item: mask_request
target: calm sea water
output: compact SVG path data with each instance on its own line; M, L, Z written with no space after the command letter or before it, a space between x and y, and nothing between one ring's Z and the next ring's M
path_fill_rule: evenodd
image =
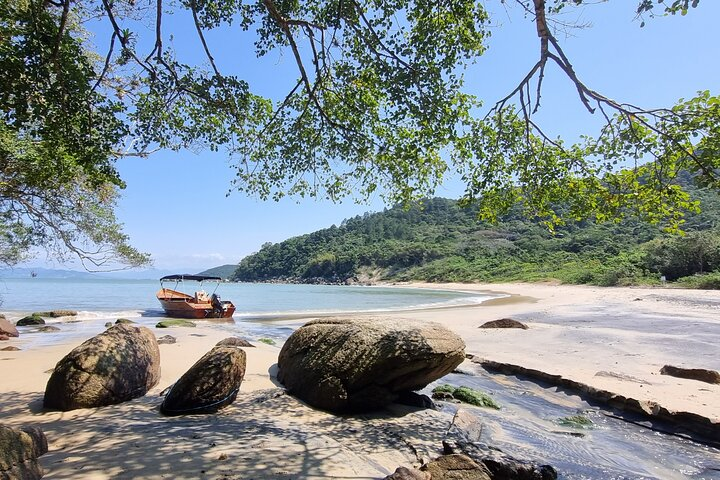
M210 293L215 292L223 299L233 301L237 309L234 318L281 317L285 315L335 313L362 311L380 311L478 304L497 295L477 293L467 293L438 290L386 287L307 285L228 283L204 282L201 287L197 282L183 282L178 285L177 289L191 294L201 288ZM21 313L58 309L67 309L79 311L80 317L122 312L125 316L144 315L161 315L162 311L155 295L160 286L159 281L143 280L82 279L56 279L29 278L25 279L0 279L0 312ZM164 285L169 288L175 288L175 281Z

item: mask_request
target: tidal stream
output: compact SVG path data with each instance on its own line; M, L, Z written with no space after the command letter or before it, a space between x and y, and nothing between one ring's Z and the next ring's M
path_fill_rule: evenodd
M587 403L577 396L567 394L554 387L545 388L533 382L506 375L488 373L480 366L466 362L461 367L460 373L453 373L428 387L423 393L429 393L434 386L445 383L457 386L466 386L486 392L503 408L498 410L468 406L478 417L482 424L481 442L498 448L514 457L554 466L562 479L573 480L647 480L651 479L672 480L690 479L697 480L720 480L720 450L685 438L656 431L615 417L612 412ZM573 427L561 424L561 419L581 415L592 421L592 425L584 427Z

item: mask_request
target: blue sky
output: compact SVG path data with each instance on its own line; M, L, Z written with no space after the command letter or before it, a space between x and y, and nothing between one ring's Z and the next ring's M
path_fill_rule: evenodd
M155 268L195 271L227 263L236 263L244 256L258 250L264 242L274 242L339 223L345 218L371 211L381 210L385 206L379 196L360 206L347 198L342 204L287 198L280 202L264 201L235 192L226 197L234 174L229 160L222 152L159 152L146 159L128 158L119 160L117 166L127 186L118 205L117 214L133 244L141 250L152 254ZM590 28L570 30L571 36L556 34L581 79L590 87L618 101L628 101L644 107L668 106L681 97L691 97L696 91L708 89L715 94L720 93L720 29L716 26L720 13L720 2L705 1L687 16L649 19L643 29L634 17L635 0L572 9L566 20L592 24ZM539 47L533 22L523 17L518 8L505 9L498 1L486 2L494 24L488 51L466 75L467 90L478 95L489 105L511 91L537 60ZM254 60L252 34L247 33L238 41L235 35L231 43L223 30L208 33L207 40L221 70L234 73L248 81L256 93L280 99L294 86L297 76L292 54L275 52L260 60ZM552 134L574 138L584 133L593 133L600 120L584 111L571 84L554 68L546 74L540 119ZM185 33L174 37L174 48L191 59L199 53L194 31L185 18L165 18L168 27ZM462 193L459 183L451 179L437 191L438 196L457 197Z

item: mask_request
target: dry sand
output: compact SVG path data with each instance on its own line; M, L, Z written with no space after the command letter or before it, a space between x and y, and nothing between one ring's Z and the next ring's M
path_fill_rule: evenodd
M416 464L424 458L440 454L440 441L449 424L448 415L432 411L401 410L402 415L387 416L340 417L313 410L279 391L271 375L280 347L257 343L255 348L246 348L248 369L237 402L215 415L168 418L159 415L160 393L226 334L201 325L197 328L156 331L158 336L169 333L178 338L177 344L161 345L162 380L146 397L112 407L59 412L41 410L44 387L56 362L85 339L76 339L64 344L0 352L0 410L3 424L10 426L38 425L47 433L51 451L40 459L48 478L382 478L398 466ZM720 370L720 292L667 289L599 288L542 284L445 285L411 285L469 291L486 290L508 293L508 297L479 306L394 313L390 316L440 322L460 334L467 344L467 352L486 359L537 369L641 400L654 401L671 410L688 411L720 422L720 386L658 374L663 365ZM528 324L530 329L478 329L483 322L509 316ZM23 336L0 344L24 346ZM299 325L305 321L293 320L290 324Z

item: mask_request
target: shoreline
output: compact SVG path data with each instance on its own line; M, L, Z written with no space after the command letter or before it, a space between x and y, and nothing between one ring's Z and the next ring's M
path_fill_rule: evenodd
M255 347L246 349L247 371L236 403L216 415L168 419L158 415L159 395L218 341L230 335L228 330L200 321L196 328L152 329L157 337L168 334L177 338L177 344L161 345L161 380L145 397L110 407L63 412L43 411L40 407L45 385L56 362L86 338L73 337L54 344L44 337L45 344L14 352L0 351L0 366L5 367L0 402L5 426L37 425L47 432L51 451L40 459L48 478L136 478L133 468L142 465L145 478L224 478L226 465L251 476L282 478L281 472L304 471L295 478L358 478L381 478L400 465L417 464L416 455L397 446L382 447L382 456L372 456L379 446L362 442L349 449L337 445L343 442L359 440L355 431L366 423L342 418L352 430L338 432L337 417L308 408L279 393L273 371L281 345L273 346L251 340ZM636 400L641 405L651 406L653 402L669 412L685 412L707 419L713 425L720 425L720 385L660 375L662 365L720 370L720 357L716 356L720 330L720 291L656 288L618 288L536 284L404 284L385 287L443 289L468 292L503 292L510 296L477 304L417 310L332 314L336 317L383 317L438 322L461 336L465 340L467 354L486 361L521 366ZM447 428L439 414L429 412L413 418L438 426L423 444L434 444ZM509 317L527 324L529 329L478 329L486 321ZM285 331L321 316L309 314L267 321ZM154 456L157 467L137 456L135 444L165 452L175 463ZM250 454L231 445L244 437L235 430L243 429L257 452ZM263 454L280 463L271 475L253 462L265 465ZM121 462L110 453L125 448L134 465ZM280 453L287 449L307 459L301 466ZM373 428L382 429L399 421L383 417ZM0 347L24 344L22 337L0 343ZM185 452L198 447L200 441L202 454L189 456ZM337 454L325 455L317 441ZM395 425L403 432L412 427ZM243 319L235 323L242 330ZM196 433L182 434L183 429Z

